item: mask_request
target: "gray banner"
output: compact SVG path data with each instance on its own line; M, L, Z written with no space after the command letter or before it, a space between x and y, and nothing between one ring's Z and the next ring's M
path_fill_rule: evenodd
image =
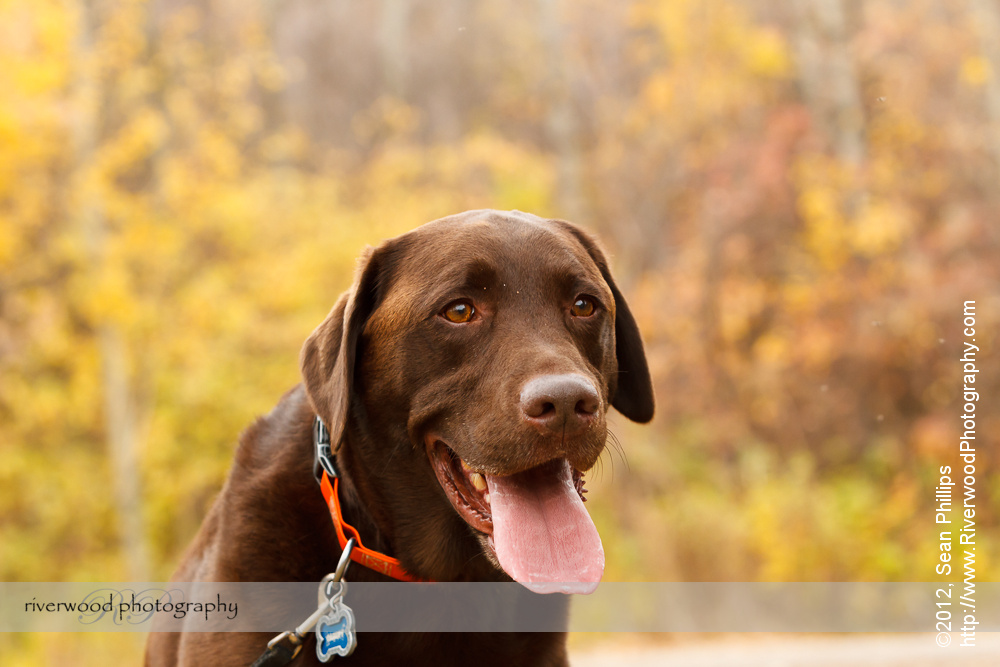
M958 584L914 583L618 583L603 583L588 596L535 595L515 583L350 583L344 601L353 609L359 632L526 632L567 630L585 632L939 632L939 623L950 623L956 633L970 614L979 632L1000 631L1000 583L980 583L964 602ZM281 631L294 628L318 608L318 583L0 583L0 632L131 631Z

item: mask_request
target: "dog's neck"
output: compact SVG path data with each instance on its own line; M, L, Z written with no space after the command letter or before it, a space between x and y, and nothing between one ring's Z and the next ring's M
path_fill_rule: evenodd
M363 544L368 548L396 558L391 541L361 498L356 479L363 482L364 476L351 473L355 469L349 447L341 447L334 457L339 480L338 491L342 520L356 530Z

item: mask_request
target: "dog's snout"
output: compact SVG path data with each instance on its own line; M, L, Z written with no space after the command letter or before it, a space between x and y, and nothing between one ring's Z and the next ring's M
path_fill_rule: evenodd
M522 414L525 419L536 426L548 431L571 433L585 428L592 422L600 407L600 396L591 382L582 376L574 374L540 376L532 379L525 384L520 394L520 405Z

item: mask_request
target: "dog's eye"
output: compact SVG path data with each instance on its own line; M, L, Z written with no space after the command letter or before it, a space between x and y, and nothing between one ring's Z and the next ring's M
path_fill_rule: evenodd
M589 317L595 312L596 308L595 301L590 297L581 294L574 302L570 310L571 314L576 317Z
M464 300L449 303L442 312L442 316L449 321L455 323L465 323L470 321L475 313L475 309L472 303Z

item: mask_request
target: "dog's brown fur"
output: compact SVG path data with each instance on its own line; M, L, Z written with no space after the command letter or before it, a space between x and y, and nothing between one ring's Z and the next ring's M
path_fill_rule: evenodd
M396 556L413 575L434 581L510 581L487 547L486 537L465 523L448 500L431 467L425 442L440 438L473 467L497 475L511 474L563 456L581 471L594 466L606 439L605 413L611 404L632 420L646 422L653 416L653 395L638 329L596 243L574 225L515 212L474 211L432 222L387 242L364 255L355 283L306 342L301 357L304 382L243 434L230 476L175 576L174 581L316 581L335 568L340 552L327 508L313 477L313 417L318 414L328 426L337 454L345 519L359 529L364 545ZM565 638L561 633L446 635L397 633L360 636L357 649L344 665L566 665ZM526 422L518 399L527 381L539 376L569 373L587 378L600 395L597 412L578 433L561 437ZM249 665L261 654L270 635L245 633L153 633L148 644L146 665ZM478 318L458 326L439 316L444 306L460 298L474 302ZM596 298L601 308L591 317L573 318L568 310L581 292ZM388 581L383 575L354 564L348 576L352 581ZM318 665L311 638L294 665Z

